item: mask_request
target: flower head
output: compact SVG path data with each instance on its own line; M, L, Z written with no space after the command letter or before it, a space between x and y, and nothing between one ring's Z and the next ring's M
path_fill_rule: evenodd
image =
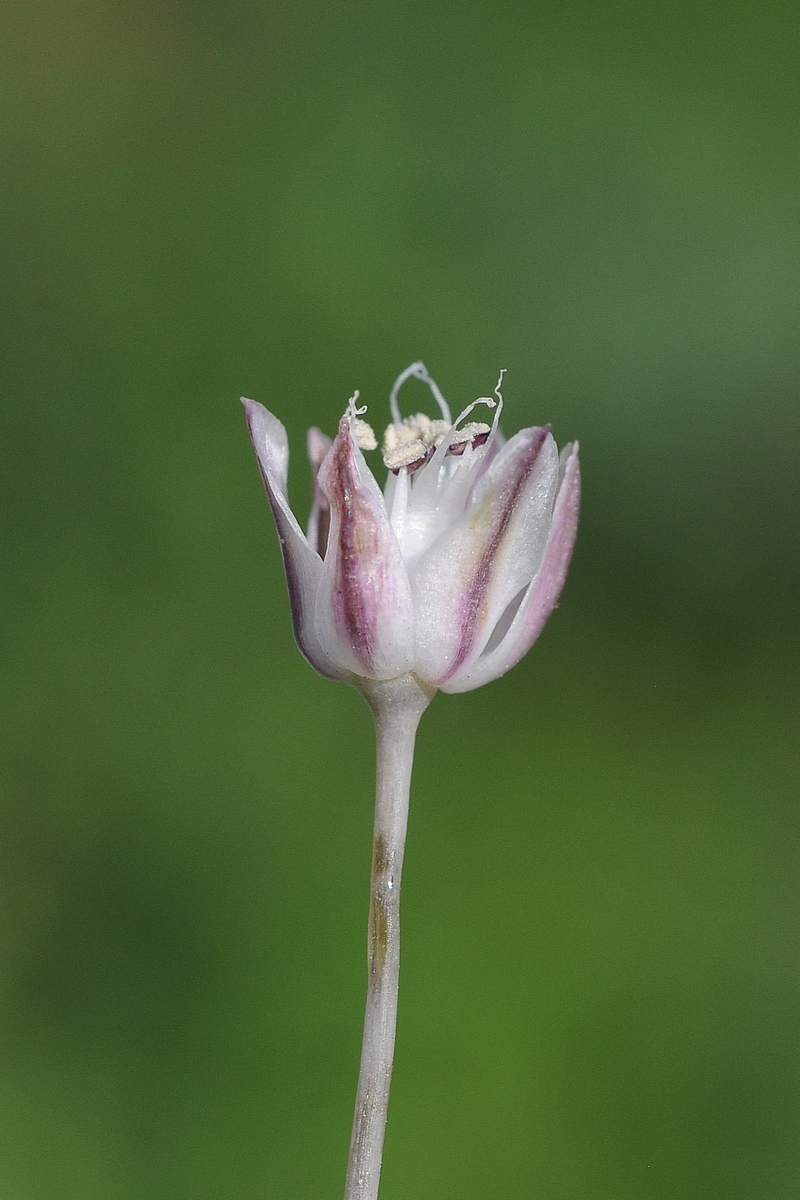
M427 686L451 692L468 691L505 673L529 650L555 606L564 582L576 534L580 489L577 443L566 446L560 456L548 426L525 428L505 442L498 425L502 402L500 390L471 404L453 421L446 401L421 362L414 364L400 375L390 397L392 419L381 449L389 477L382 493L362 454L378 445L353 396L332 442L316 428L309 431L308 448L314 474L314 504L306 536L292 513L287 496L288 442L284 426L258 403L244 399L248 426L281 542L296 640L307 660L325 677L351 680L390 679L413 672ZM412 376L429 385L442 416L434 420L423 414L400 417L398 390ZM492 425L468 419L479 404L495 409Z

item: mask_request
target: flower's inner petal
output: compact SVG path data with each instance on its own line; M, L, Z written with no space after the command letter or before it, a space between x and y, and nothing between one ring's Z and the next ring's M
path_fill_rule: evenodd
M404 544L405 526L411 492L411 486L407 469L402 469L397 473L389 472L384 494L387 511L391 524L402 550Z
M330 523L330 508L328 500L318 484L319 469L332 444L332 440L315 427L308 430L307 443L308 454L312 469L313 493L313 505L307 529L307 540L323 560L326 554Z
M406 561L412 566L458 518L464 510L467 499L478 477L484 456L490 452L497 429L497 419L502 406L502 399L498 394L498 401L485 396L468 405L444 434L432 440L427 463L415 474L402 523L402 532L398 534ZM498 408L492 427L480 422L462 423L479 403ZM397 531L401 525L393 517L393 525Z
M410 493L401 540L404 556L409 564L415 563L458 518L462 514L484 452L482 445L476 450L468 445L461 456L440 461L435 458L413 478L410 484Z

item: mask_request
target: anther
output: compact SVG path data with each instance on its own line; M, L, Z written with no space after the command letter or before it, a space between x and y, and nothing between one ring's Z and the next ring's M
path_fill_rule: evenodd
M354 426L353 433L356 443L360 449L369 451L377 448L377 440L374 432L371 426L362 419L356 418L354 421ZM359 411L366 411L365 408Z
M388 427L384 435L382 450L384 463L388 469L396 473L404 467L410 474L425 465L449 435L449 443L445 451L446 455L462 456L468 444L475 448L484 444L490 435L490 426L480 422L470 422L458 430L443 420L432 420L424 414L417 414Z
M489 437L491 431L491 427L481 422L469 422L460 429L453 431L447 453L451 455L459 456L463 455L467 445L471 445L474 449L485 444Z

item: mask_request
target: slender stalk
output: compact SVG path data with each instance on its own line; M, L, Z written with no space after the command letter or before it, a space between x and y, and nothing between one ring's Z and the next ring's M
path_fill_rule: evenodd
M368 988L359 1080L344 1200L377 1200L394 1051L399 975L399 900L414 746L419 721L434 692L411 674L387 681L364 680L362 690L375 715L377 752L376 801L368 935Z

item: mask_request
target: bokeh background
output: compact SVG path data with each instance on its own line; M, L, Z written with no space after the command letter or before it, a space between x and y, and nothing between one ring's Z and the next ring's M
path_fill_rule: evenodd
M456 408L489 391L507 366L505 430L550 419L559 441L581 438L586 509L563 603L530 656L505 679L465 696L436 698L419 734L404 896L404 950L399 1037L382 1195L388 1200L794 1199L799 1195L798 732L799 212L800 12L791 0L372 3L134 0L6 0L0 15L2 294L3 695L0 952L0 1197L4 1200L301 1200L341 1194L352 1113L363 1007L373 761L370 715L355 691L319 680L294 650L277 546L236 398L249 394L282 415L293 443L292 496L304 520L310 491L302 443L311 422L331 430L356 386L381 426L392 379L422 357Z

